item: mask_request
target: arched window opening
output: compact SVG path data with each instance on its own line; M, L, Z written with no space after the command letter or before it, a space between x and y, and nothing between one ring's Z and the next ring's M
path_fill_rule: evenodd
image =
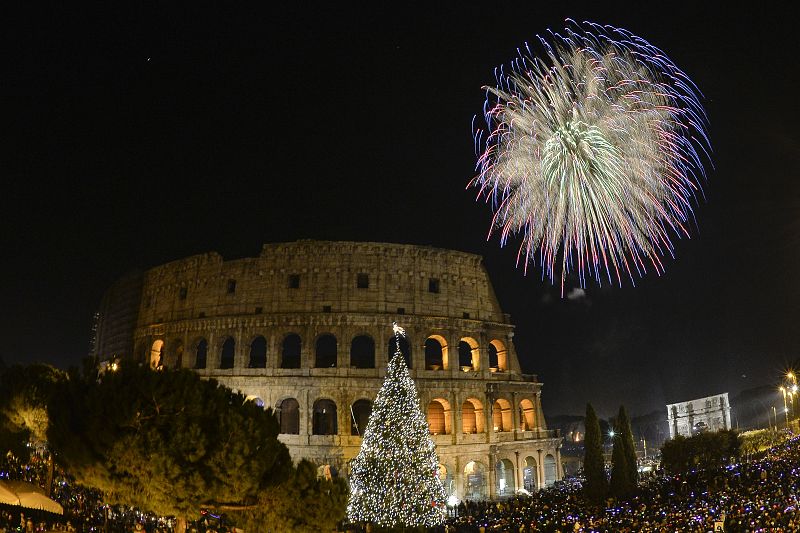
M510 402L504 399L497 399L492 406L492 412L494 431L497 432L505 432L513 430L513 414Z
M527 398L520 401L520 422L521 430L526 431L531 431L536 427L535 422L535 408L533 402Z
M351 435L356 436L363 436L372 411L372 404L369 400L361 399L353 403L351 407Z
M502 459L496 462L496 478L497 482L496 491L498 497L505 497L512 496L515 491L515 473L513 463L508 459Z
M400 340L400 350L406 362L406 365L409 369L412 368L411 348L407 338L401 335ZM396 337L393 335L390 339L388 345L388 355L389 361L397 352L397 344Z
M267 356L267 340L262 336L257 336L251 343L249 357L249 368L266 368Z
M485 431L484 424L484 418L483 407L480 401L474 398L470 398L465 401L462 406L462 430L464 434L478 433L482 433Z
M557 479L557 471L555 457L551 454L547 454L544 459L545 486L549 487L553 485Z
M315 368L328 368L337 366L337 341L335 336L331 334L320 335L316 342L315 359Z
M280 425L280 434L299 434L299 404L297 400L293 398L286 398L281 401L277 407Z
M486 481L486 469L484 465L475 461L471 461L464 467L465 489L464 499L471 500L483 500L487 498Z
M462 371L476 371L480 370L480 366L478 342L471 338L467 337L461 339L458 346L459 360L459 365Z
M438 336L432 336L427 338L424 345L425 351L425 368L429 370L442 370L446 369L445 360L446 342L445 344L444 339Z
M207 361L208 343L205 339L200 339L197 343L196 347L195 356L195 369L205 369L207 365Z
M184 364L184 347L182 341L178 341L174 344L173 351L173 358L175 368L183 368Z
M538 489L538 472L537 463L534 457L530 456L525 458L525 465L523 471L523 486L527 491L532 493Z
M445 489L446 494L449 496L455 494L456 490L454 476L453 477L454 472L453 468L446 465L439 463L437 469L437 474L440 481Z
M438 398L431 401L428 406L427 415L429 430L432 435L447 434L451 434L452 430L451 423L451 412L449 402L442 398Z
M331 400L324 399L315 401L313 409L313 435L334 435L338 433L337 414L336 404Z
M235 347L235 342L232 337L228 337L222 345L220 356L220 369L230 369L234 367Z
M164 363L164 341L159 339L154 342L151 348L150 354L149 365L151 369L157 369L162 367Z
M295 369L300 368L301 360L301 339L299 335L295 334L289 334L284 339L282 345L280 368L287 369Z
M354 368L375 368L375 344L373 339L366 335L361 335L353 338L351 342L350 359L350 365Z
M489 344L488 352L489 358L489 366L492 371L503 372L509 371L508 370L507 350L503 342L494 338Z

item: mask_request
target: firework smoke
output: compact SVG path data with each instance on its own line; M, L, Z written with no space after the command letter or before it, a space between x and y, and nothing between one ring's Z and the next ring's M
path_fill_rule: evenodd
M563 293L566 274L575 270L583 287L587 277L622 284L622 279L642 276L650 266L658 273L663 272L662 256L674 254L670 236L688 236L692 210L705 175L702 161L711 150L706 133L707 120L694 84L662 51L624 29L570 21L563 35L551 32L549 38L539 37L543 51L542 58L534 56L527 47L512 64L509 72L497 71L497 85L488 88L484 114L487 128L475 130L478 174L469 184L478 188L480 198L490 201L495 215L490 233L499 233L502 246L511 234L522 234L517 262L538 264L553 284L558 273Z

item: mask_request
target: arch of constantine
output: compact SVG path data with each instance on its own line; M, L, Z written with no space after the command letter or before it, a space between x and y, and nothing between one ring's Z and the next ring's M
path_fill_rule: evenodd
M390 325L394 319L407 331L400 348L415 380L440 460L440 475L448 492L460 499L504 497L523 487L531 492L561 479L560 438L556 431L548 430L541 407L541 385L535 375L522 374L513 342L513 327L508 316L502 312L479 255L420 246L378 243L300 241L264 245L260 256L226 261L216 253L197 255L152 268L140 274L127 276L108 291L101 304L95 353L102 359L131 357L151 366L186 367L213 379L276 411L280 423L282 440L296 459L304 457L344 472L359 448L374 397L382 384L389 358L397 349Z

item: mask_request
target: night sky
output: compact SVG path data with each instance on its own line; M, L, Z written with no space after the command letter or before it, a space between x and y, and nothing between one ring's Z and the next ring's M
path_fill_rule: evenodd
M383 9L263 2L263 11L237 11L133 2L123 8L115 1L95 11L47 7L3 15L2 108L2 281L0 285L0 357L7 363L50 362L63 368L78 363L88 350L90 320L106 287L129 269L149 267L197 253L217 251L227 259L257 255L263 243L311 239L379 241L430 245L483 254L501 304L517 326L515 342L524 370L541 377L546 414L581 413L589 400L606 416L623 403L635 414L663 407L665 403L772 383L798 354L800 227L800 139L797 132L798 50L796 21L766 3L751 4L750 11L718 6L683 8L648 2L613 8L596 1L590 9L568 2L482 3L476 6L420 4L415 8ZM483 85L494 82L493 68L513 59L517 47L549 28L560 29L566 17L623 26L665 50L704 92L714 156L691 240L677 240L675 260L667 259L665 276L648 275L633 287L588 286L583 296L564 299L533 270L526 277L515 265L517 239L501 250L496 238L486 242L491 212L465 185L475 175L471 120L483 110Z

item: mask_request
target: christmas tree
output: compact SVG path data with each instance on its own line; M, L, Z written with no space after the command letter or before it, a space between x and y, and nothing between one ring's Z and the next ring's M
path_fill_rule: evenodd
M349 520L353 522L368 522L385 526L436 526L444 521L443 505L447 496L438 475L438 459L426 419L421 409L416 387L408 372L405 359L398 349L389 362L385 381L378 393L363 438L359 453L351 465L351 491L347 512ZM400 346L400 336L405 334L403 329L394 324L396 346Z

